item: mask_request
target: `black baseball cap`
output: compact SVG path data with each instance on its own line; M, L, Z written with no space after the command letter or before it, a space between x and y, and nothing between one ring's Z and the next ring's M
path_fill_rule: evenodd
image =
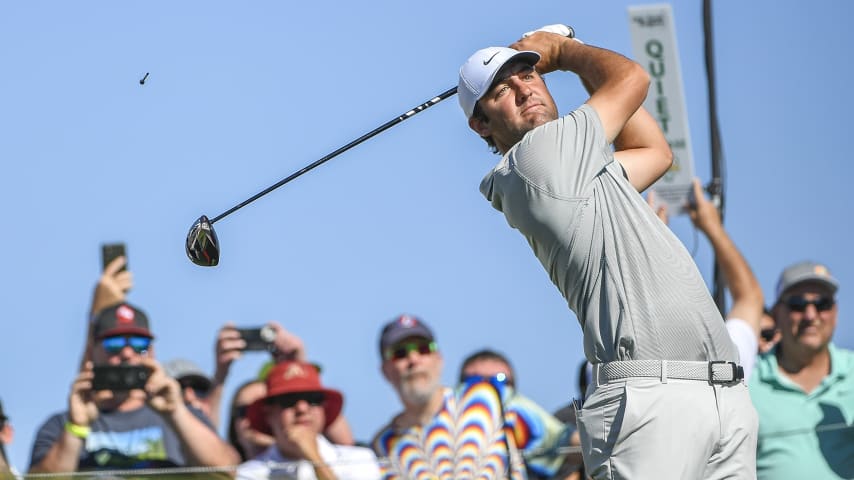
M142 310L128 303L121 303L102 310L95 319L93 325L93 335L94 339L99 340L107 337L121 335L137 335L154 338L153 334L151 333L147 316Z

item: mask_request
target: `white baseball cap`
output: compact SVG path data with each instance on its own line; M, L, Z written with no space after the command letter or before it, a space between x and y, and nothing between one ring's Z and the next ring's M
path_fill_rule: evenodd
M471 118L476 103L488 91L501 67L511 60L520 60L535 65L540 59L540 54L533 51L520 51L505 47L488 47L475 52L460 69L459 74L458 95L460 104L467 118Z

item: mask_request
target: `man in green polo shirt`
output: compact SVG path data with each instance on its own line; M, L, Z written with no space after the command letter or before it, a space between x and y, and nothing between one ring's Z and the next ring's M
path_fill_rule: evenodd
M854 478L854 362L854 352L833 346L831 340L837 321L838 308L834 299L839 284L825 266L812 262L802 262L786 267L779 280L773 313L782 336L776 347L760 357L750 384L751 396L759 416L759 432L757 456L758 479Z

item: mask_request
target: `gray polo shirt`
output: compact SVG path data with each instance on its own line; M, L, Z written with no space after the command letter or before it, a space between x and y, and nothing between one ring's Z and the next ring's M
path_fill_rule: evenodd
M588 360L595 363L617 360L661 359L702 361L717 360L737 361L737 351L729 338L722 319L692 258L680 241L654 213L626 178L609 145L596 111L586 104L570 114L532 130L506 154L481 183L480 190L496 209L503 212L510 226L521 232L578 319L583 329L585 354Z

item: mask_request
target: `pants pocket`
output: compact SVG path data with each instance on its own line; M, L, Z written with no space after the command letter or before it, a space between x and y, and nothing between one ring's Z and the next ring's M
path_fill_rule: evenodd
M609 460L619 435L625 411L626 399L626 388L625 383L614 383L597 387L586 400L584 406L577 414L577 421L582 447L582 453L587 473L593 478L610 478Z

